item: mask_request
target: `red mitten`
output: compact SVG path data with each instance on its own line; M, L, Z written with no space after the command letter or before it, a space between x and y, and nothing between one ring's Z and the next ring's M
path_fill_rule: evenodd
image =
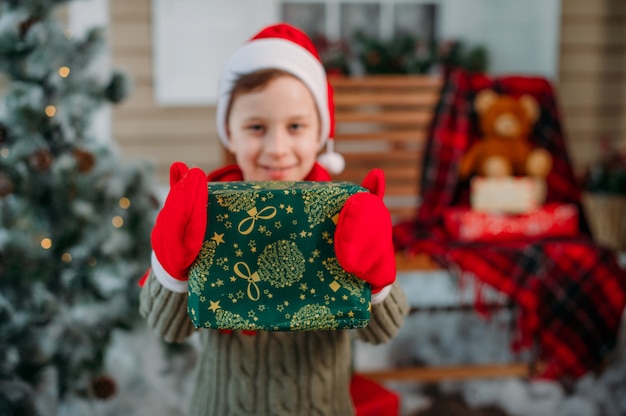
M350 196L340 212L335 234L335 250L338 261L344 269L369 283L372 288L372 303L383 300L396 278L395 254L392 239L392 227L391 216L382 199L385 190L384 175L381 169L374 169L368 173L362 184L371 193L360 193Z
M167 288L176 292L183 293L187 291L188 271L201 249L206 229L208 193L207 180L205 173L199 168L189 169L184 163L176 162L170 167L170 190L163 207L158 215L151 236L152 250L152 269L158 280Z

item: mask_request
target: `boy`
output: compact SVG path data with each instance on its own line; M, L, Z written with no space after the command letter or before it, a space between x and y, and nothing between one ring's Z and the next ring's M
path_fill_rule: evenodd
M224 167L205 176L199 168L188 170L184 164L176 163L171 168L171 190L159 215L152 234L153 255L152 266L141 292L140 311L154 331L169 342L181 342L195 331L187 313L187 272L200 250L206 227L207 180L212 181L329 181L331 176L316 161L316 155L331 134L333 114L332 93L317 53L306 35L294 27L280 23L264 29L232 56L222 77L217 108L217 129L221 140L233 154L237 164ZM297 415L352 415L354 411L349 392L351 373L351 331L250 332L204 329L199 332L202 345L189 415L255 415L274 414ZM373 173L362 184L372 192L353 195L342 209L335 236L337 257L343 268L372 285L371 320L369 326L353 331L364 341L375 343L385 342L397 333L407 311L406 298L395 282L395 271L389 214L382 202L384 187L381 176Z

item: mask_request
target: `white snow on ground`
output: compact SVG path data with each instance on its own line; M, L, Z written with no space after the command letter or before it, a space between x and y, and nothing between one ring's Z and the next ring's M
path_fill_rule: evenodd
M117 382L118 392L114 398L104 401L70 398L62 403L56 403L47 392L52 385L44 383L41 389L42 407L58 410L45 413L69 416L120 416L185 415L194 375L196 338L192 338L186 354L175 354L166 359L163 344L146 328L131 333L117 332L106 360L109 372ZM398 336L386 345L374 346L356 341L354 363L357 370L386 368L398 365L428 365L492 362L506 362L515 358L509 349L510 335L510 312L503 309L487 320L472 312L421 312L410 315ZM618 345L607 369L600 375L589 374L578 381L572 393L567 393L558 383L541 380L529 380L516 378L475 380L460 382L443 382L440 386L443 391L460 394L471 407L496 405L513 416L626 416L626 331L623 326ZM449 274L440 272L402 274L398 278L413 306L435 305L439 306L472 301L474 292L470 279L465 279L462 293L458 289L457 280ZM395 382L388 386L401 393L403 414L409 415L420 409L427 408L430 402L419 383ZM497 294L490 293L491 299L498 299ZM626 254L620 258L626 264Z

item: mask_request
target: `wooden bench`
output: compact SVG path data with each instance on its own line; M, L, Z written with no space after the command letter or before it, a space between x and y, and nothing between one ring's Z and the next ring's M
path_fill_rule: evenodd
M368 171L376 167L384 169L387 184L385 201L396 223L413 217L419 204L421 165L427 137L443 85L442 79L437 76L402 76L330 77L334 89L335 109L335 149L345 157L346 169L332 179L359 183ZM400 368L361 373L371 379L382 380L425 381L430 382L445 379L527 376L533 372L532 366L526 363ZM431 270L439 268L428 256L420 255L409 258L398 252L397 259L398 271Z

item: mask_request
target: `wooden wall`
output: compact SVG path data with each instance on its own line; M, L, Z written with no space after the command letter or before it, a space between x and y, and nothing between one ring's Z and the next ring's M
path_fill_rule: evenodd
M562 16L559 81L556 87L571 158L578 173L599 154L600 149L599 140L607 134L626 148L626 2L622 0L562 0ZM215 133L214 107L160 107L155 104L152 92L151 0L110 0L111 18L110 38L114 65L129 72L135 83L135 90L129 99L114 109L113 132L127 158L146 157L155 160L160 181L167 184L168 168L171 161L180 160L209 170L218 166L222 158L222 148Z
M626 0L562 0L562 13L559 82L557 88L565 131L568 139L569 149L575 168L579 172L598 157L601 148L599 141L602 137L608 137L615 141L618 146L626 151Z
M110 0L111 23L109 36L111 44L113 65L128 72L134 81L134 91L128 99L113 109L113 135L119 143L126 158L144 157L155 160L159 182L168 184L168 170L171 162L179 160L202 168L207 171L218 167L222 157L222 147L216 134L214 108L205 106L177 107L161 107L156 104L153 96L152 36L150 0Z

